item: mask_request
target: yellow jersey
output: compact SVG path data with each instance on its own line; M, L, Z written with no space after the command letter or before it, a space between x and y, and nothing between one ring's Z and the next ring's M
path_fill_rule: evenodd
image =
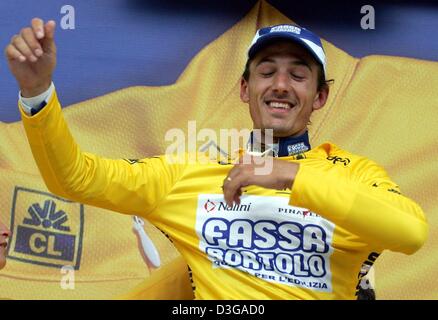
M127 214L143 216L168 235L187 262L193 273L196 299L355 299L358 283L381 252L385 249L411 254L422 246L428 234L428 226L421 208L412 200L400 194L399 188L388 176L384 169L372 161L345 151L328 142L298 155L280 158L285 161L299 162L300 166L291 190L273 190L255 186L244 187L241 204L230 207L225 204L221 187L233 163L213 161L188 161L170 162L166 156L152 157L138 160L108 159L81 151L71 135L62 114L60 103L55 92L45 107L34 116L28 116L21 110L23 122L32 152L48 189L53 193L71 200Z

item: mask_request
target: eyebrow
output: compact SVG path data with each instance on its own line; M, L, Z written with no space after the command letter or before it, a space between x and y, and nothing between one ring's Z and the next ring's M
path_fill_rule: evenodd
M310 66L305 60L297 58L295 58L291 64L300 66L304 66L306 67L311 71L312 71ZM275 63L275 60L269 57L263 57L256 65L256 67L265 62Z

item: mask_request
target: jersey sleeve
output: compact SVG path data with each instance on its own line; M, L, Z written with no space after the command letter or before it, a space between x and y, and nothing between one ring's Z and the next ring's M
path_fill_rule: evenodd
M184 165L175 161L171 165L165 156L148 158L137 161L108 159L81 151L71 134L62 113L61 107L55 92L45 107L38 113L31 117L26 114L20 109L25 130L36 163L48 189L53 193L74 201L128 214L137 214L144 215L154 209L161 200L165 198L174 184L180 177L184 169Z
M426 240L428 232L428 226L423 212L419 205L412 200L400 194L399 188L388 176L383 168L371 161L361 157L354 165L355 166L350 175L341 175L335 170L326 170L316 167L301 165L296 176L292 189L290 204L310 209L349 231L361 237L365 242L378 248L411 254L418 250Z

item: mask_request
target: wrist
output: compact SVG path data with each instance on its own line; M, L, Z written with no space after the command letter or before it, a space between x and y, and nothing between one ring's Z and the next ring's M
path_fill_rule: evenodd
M39 85L38 85L30 87L21 87L20 85L21 96L25 98L29 98L37 96L48 90L51 84L52 80L51 79Z
M284 189L287 189L292 190L293 184L295 180L295 178L299 169L299 164L297 163L288 163L290 164L289 168L290 168L287 172L286 177L285 175Z

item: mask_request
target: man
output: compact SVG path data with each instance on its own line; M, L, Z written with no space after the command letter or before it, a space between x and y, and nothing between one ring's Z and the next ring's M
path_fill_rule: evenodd
M272 26L258 31L248 51L248 62L241 81L241 100L248 104L254 128L247 150L240 152L241 156L227 163L214 161L207 163L180 161L171 162L164 156L132 161L106 159L81 151L73 139L64 120L52 81L52 75L56 62L53 20L45 24L39 19L33 19L31 28L25 28L15 36L5 50L9 65L21 89L19 107L34 157L50 192L76 201L124 213L143 216L169 235L193 271L196 299L354 299L361 279L382 251L386 249L412 254L422 246L427 236L428 228L421 208L411 200L401 195L397 186L380 166L365 158L351 154L328 142L311 150L306 126L313 111L323 107L329 94L326 78L326 60L320 39L309 30L290 25ZM264 160L271 163L270 171L257 173ZM272 137L272 143L261 143Z
M6 252L8 243L7 241L11 234L10 230L0 221L0 269L3 269L6 264Z

